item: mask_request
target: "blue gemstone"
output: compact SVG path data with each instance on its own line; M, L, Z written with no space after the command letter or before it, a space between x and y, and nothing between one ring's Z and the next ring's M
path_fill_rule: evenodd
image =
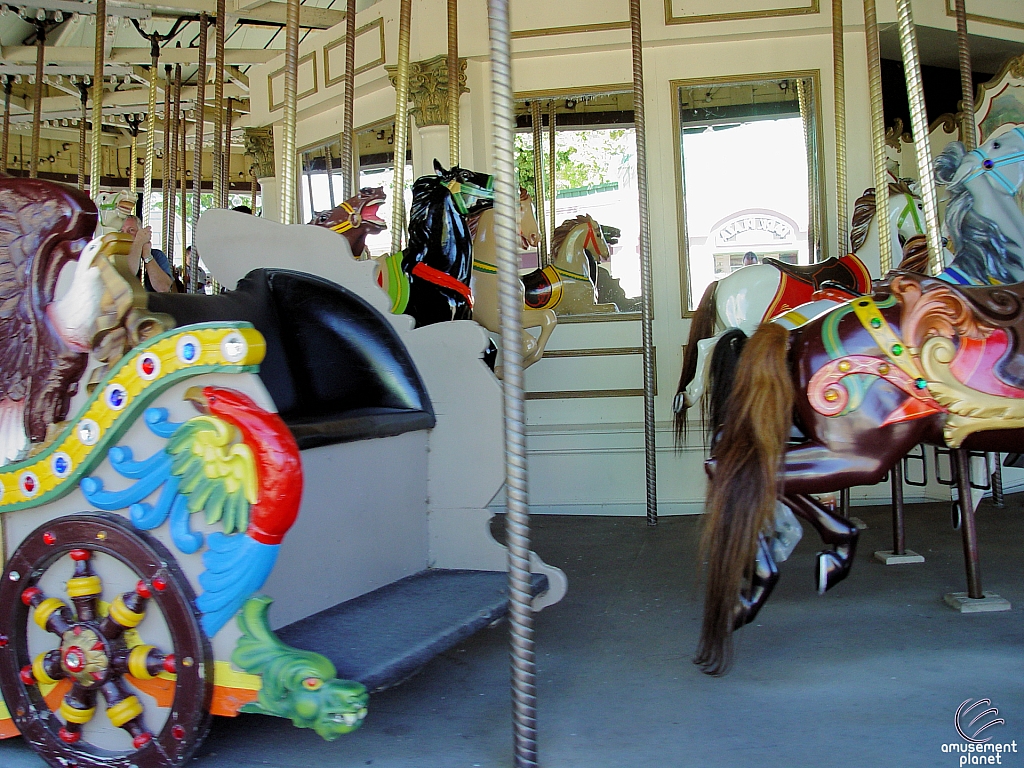
M927 384L926 380L922 379L923 378L918 378L915 382L917 388L922 390L926 388Z
M983 161L983 166L987 169L991 169L995 166L994 165L993 161L991 159L987 159Z
M68 464L67 460L63 457L59 457L54 461L54 466L57 473L62 475L67 472L68 468Z
M124 391L117 389L110 391L109 400L110 405L116 408L121 406L124 402Z
M191 361L194 357L196 352L195 347L192 343L188 343L183 346L183 355L185 359Z

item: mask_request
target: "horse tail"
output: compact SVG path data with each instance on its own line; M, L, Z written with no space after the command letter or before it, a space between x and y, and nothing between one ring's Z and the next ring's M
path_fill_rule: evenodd
M721 428L727 415L727 406L734 386L737 366L748 339L746 332L734 327L722 334L716 345L709 364L707 389L705 393L703 419L713 447L715 436Z
M716 313L715 299L718 282L716 281L708 285L692 318L686 347L684 353L681 374L676 396L677 407L674 414L675 442L677 448L681 447L685 440L687 429L687 406L683 398L685 390L696 376L698 353L698 341L714 336Z
M929 259L927 239L926 235L912 235L903 246L903 257L897 269L923 274L927 274Z
M714 450L701 543L701 556L709 562L702 631L694 662L706 673L719 676L727 671L732 661L732 634L736 606L745 582L749 581L755 560L758 537L771 523L778 491L778 474L791 424L794 390L787 359L788 331L778 324L766 323L749 340L742 355L721 436Z

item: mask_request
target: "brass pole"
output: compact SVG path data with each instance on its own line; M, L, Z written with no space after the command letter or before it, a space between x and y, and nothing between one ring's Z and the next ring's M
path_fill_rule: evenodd
M93 86L93 97L91 129L92 135L90 174L90 195L95 199L100 189L102 170L102 109L104 89L103 83L105 34L106 28L106 0L97 0L95 20L95 36Z
M155 161L156 111L156 100L158 72L159 48L156 42L151 42L151 56L150 83L147 118L147 134L146 155L144 168L143 215L143 226L151 226L152 200L152 192Z
M87 152L87 133L88 111L88 90L83 84L79 86L81 106L81 116L79 128L79 156L77 185L79 190L85 190L86 167L85 159ZM134 141L133 143L133 159L134 157Z
M447 0L447 54L449 145L449 165L454 166L458 165L460 156L460 89L458 43L458 5L457 0Z
M233 121L233 98L229 97L227 101L225 119L225 130L223 140L222 168L223 174L221 207L228 207L231 173L231 136Z
M539 233L539 246L538 250L540 265L546 265L553 261L553 253L549 259L548 249L547 230L545 218L544 161L542 117L540 103L535 100L530 103L533 149L534 195L537 209L537 218Z
M548 222L552 232L557 228L558 224L556 220L556 201L557 197L556 186L556 125L557 119L556 102L552 100L549 104L549 140L548 163L548 203L549 207ZM551 254L553 260L556 254Z
M205 89L207 74L208 18L206 14L202 13L199 20L199 65L197 73L196 123L193 153L193 194L192 227L193 237L191 258L188 266L189 278L187 289L188 293L196 293L198 289L197 275L199 254L195 236L201 209L202 174L203 143L205 123Z
M30 178L38 178L38 169L40 145L41 117L41 104L43 89L43 71L45 51L45 27L41 24L36 24L36 31L37 38L36 45L37 49L33 101L33 119L31 139Z
M411 0L401 0L396 79L396 111L394 135L394 184L392 194L393 215L392 220L392 252L401 251L405 227L404 173L408 140L409 52L409 44L411 21Z
M837 229L839 247L836 255L843 256L849 249L849 237L847 159L844 38L843 0L832 0L832 20L835 112Z
M168 202L169 175L172 180L170 165L172 122L172 105L171 101L173 92L172 68L169 64L165 66L163 138L163 153L161 167L162 223L162 236L163 250L165 254L170 253L168 238L170 227L168 221L170 210L173 205L173 192Z
M955 7L959 56L959 64L962 90L963 134L962 140L967 150L973 150L977 145L974 94L971 59L967 30L967 21L965 5L965 0L955 0Z
M874 181L876 209L875 213L879 240L880 273L884 276L893 268L892 239L888 224L889 219L888 180L885 146L885 131L879 42L875 0L864 0L864 8L869 90L870 94Z
M172 94L169 125L170 123L169 162L166 167L164 187L165 191L164 200L167 218L167 234L166 238L167 248L164 252L169 261L173 264L176 229L177 207L178 155L179 144L178 133L181 122L180 115L181 64L175 66L175 75L172 87Z
M284 93L282 137L282 145L281 214L281 223L290 225L296 221L296 196L298 181L295 142L297 99L297 70L299 19L299 0L287 0L285 54ZM224 0L218 0L219 4L223 5Z
M250 167L251 183L251 189L250 206L255 216L257 208L257 197L259 186L258 179L256 173L255 166Z
M186 257L188 242L188 237L187 186L187 123L184 112L179 115L180 124L179 134L179 143L178 177L180 200L181 246L180 246L182 273L184 279L184 269L186 265ZM191 238L194 239L194 231Z
M920 177L919 181L923 200L930 269L932 274L938 274L942 269L942 247L938 216L936 183L931 170L933 166L916 34L909 0L896 0L899 33L909 98L914 141Z
M521 334L522 289L518 272L514 146L515 123L512 92L509 10L509 0L488 0L492 97L495 201L494 213L503 358L503 405L505 449L506 502L511 678L514 761L516 768L537 766L536 699L536 665L530 565L530 522L526 452Z
M213 165L213 207L222 207L223 193L223 140L224 80L224 50L226 19L226 0L217 0L217 9L215 43L214 88ZM286 81L288 76L286 71Z
M803 126L808 178L808 237L809 259L812 263L818 261L819 253L819 239L818 235L819 227L819 212L818 199L815 188L814 180L816 168L815 157L812 140L811 125L812 110L806 84L802 78L797 78L796 82L798 101Z
M356 0L348 0L346 14L346 44L345 95L343 121L343 129L341 137L341 161L343 181L343 195L346 200L355 195L358 187L358 173L353 164L354 118L355 39L356 33Z
M13 84L11 76L4 75L4 98L5 108L4 112L2 134L0 134L0 155L2 155L2 165L0 165L0 171L6 172L8 167L9 151L11 98ZM84 152L80 158L80 164L84 164Z
M130 172L129 177L129 191L134 197L137 192L137 177L138 155L138 148L139 122L134 122L131 134Z

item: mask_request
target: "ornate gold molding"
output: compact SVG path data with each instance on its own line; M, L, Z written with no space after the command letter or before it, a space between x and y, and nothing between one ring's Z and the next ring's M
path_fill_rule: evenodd
M419 127L448 124L448 81L447 58L444 54L425 61L410 62L409 83L409 94L413 104L409 111ZM466 58L459 58L459 82L460 94L470 92L466 85ZM392 84L396 83L397 69L394 65L385 67Z
M274 144L272 126L259 128L245 128L245 153L253 157L257 178L275 177Z
M665 24L670 25L768 18L797 15L816 14L820 12L819 0L804 0L803 4L792 5L779 8L700 14L688 16L676 16L672 0L665 0Z

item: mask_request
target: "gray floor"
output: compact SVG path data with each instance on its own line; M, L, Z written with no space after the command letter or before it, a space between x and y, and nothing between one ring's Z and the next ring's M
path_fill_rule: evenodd
M915 506L908 511L908 545L927 557L926 564L887 568L870 560L872 551L890 546L888 509L860 508L854 511L867 522L852 577L822 598L812 588L812 557L819 545L808 532L791 560L782 565L782 581L757 623L740 632L736 667L724 680L705 677L691 663L701 611L694 570L697 518L665 518L652 530L639 518L539 517L534 520L534 549L567 572L571 590L564 601L537 616L539 763L555 767L690 766L957 766L960 755L942 753L942 743L958 742L953 714L964 699L990 698L1007 723L989 730L999 742L1015 740L1024 753L1024 510L1021 497L1012 497L1004 510L984 502L978 516L984 586L1012 601L1013 612L963 617L942 605L942 593L964 588L960 534L950 529L945 505ZM330 744L279 719L254 716L218 720L193 765L289 768L303 766L451 767L512 766L506 625L486 631L435 661L405 685L372 697L368 719L359 731ZM43 764L17 739L0 743L0 767L37 768ZM1003 757L1002 765L1024 765L1020 753Z

